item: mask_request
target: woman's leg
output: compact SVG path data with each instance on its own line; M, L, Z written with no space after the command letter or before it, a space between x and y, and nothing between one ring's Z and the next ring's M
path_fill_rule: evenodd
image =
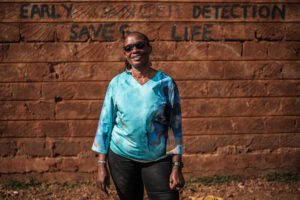
M144 164L143 168L142 169L142 175L143 181L145 185L148 196L150 200L178 200L179 198L179 193L176 191L171 190L169 186L169 179L172 168L172 162L171 157L167 157L167 158L160 160L156 162L148 163Z
M116 154L110 150L109 149L108 158L110 172L118 193L120 200L142 200L143 196L144 188L141 176L141 167L140 163L127 159Z

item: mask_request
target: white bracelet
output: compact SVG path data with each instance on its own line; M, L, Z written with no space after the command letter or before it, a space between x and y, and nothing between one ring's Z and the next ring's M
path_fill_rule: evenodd
M106 161L104 160L98 160L97 163L100 164L106 164Z

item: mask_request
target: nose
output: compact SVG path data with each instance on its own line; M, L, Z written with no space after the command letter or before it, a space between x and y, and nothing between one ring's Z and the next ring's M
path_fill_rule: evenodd
M136 46L133 46L133 48L131 52L136 52L138 50Z

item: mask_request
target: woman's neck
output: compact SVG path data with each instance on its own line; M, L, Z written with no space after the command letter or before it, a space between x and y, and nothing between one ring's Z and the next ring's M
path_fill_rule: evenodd
M150 66L147 65L142 67L137 68L133 67L130 70L130 71L132 75L133 76L137 78L143 77L147 77L152 76L152 75L155 70L150 67Z

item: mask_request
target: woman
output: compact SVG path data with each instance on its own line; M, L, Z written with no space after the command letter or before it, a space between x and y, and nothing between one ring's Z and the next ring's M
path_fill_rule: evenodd
M178 191L184 186L184 179L181 171L182 165L181 159L182 149L181 114L180 104L178 90L174 80L162 72L152 69L149 58L152 48L149 43L149 39L143 34L138 32L132 32L125 38L124 45L124 51L126 71L113 78L108 87L103 105L95 139L92 148L95 151L99 153L97 183L103 191L107 192L106 187L109 187L109 175L106 165L106 160L108 160L110 172L119 196L121 200L128 200L143 199L144 185L146 189L149 199L158 200L174 200L179 199ZM174 147L171 151L167 152L168 129L170 128L175 140Z

